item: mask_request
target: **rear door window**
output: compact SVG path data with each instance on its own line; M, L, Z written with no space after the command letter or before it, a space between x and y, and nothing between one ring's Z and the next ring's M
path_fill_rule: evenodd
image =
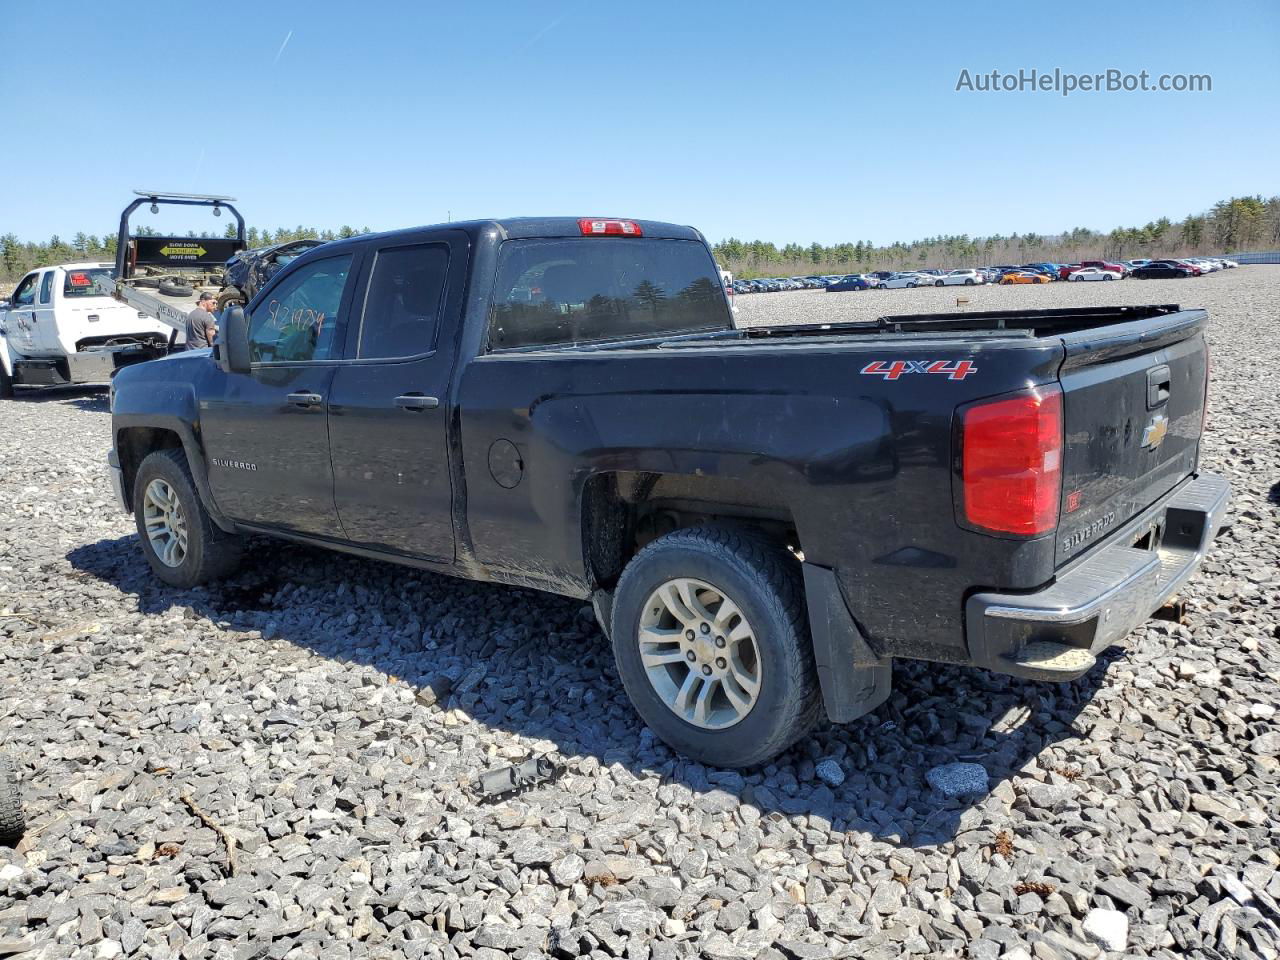
M111 281L115 269L108 267L71 270L66 271L63 287L63 296L74 298L110 295Z
M557 345L663 335L730 328L731 320L718 268L704 245L693 240L593 238L509 240L502 245L489 317L489 344L491 348Z
M266 296L257 302L249 319L249 341L251 360L255 362L299 362L337 359L341 352L340 308L350 273L353 254L316 260L300 267L270 290Z
M44 273L41 283L39 301L40 305L46 305L51 302L54 271L50 270Z
M420 355L433 350L442 307L449 262L448 246L444 244L419 244L415 245L381 249L377 252L365 300L358 352L360 358L399 358Z

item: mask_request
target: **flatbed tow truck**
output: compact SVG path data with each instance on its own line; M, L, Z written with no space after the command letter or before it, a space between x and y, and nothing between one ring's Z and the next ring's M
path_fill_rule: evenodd
M121 214L112 296L138 311L171 327L170 348L175 345L177 334L185 332L186 318L196 303L195 295L206 290L217 294L223 285L223 266L227 260L247 248L245 220L227 196L145 191L134 191L137 197ZM144 236L131 233L130 218L137 209L148 202L154 214L161 204L210 207L216 217L226 210L235 218L237 226L235 238L199 238L168 236Z
M135 191L137 198L121 213L116 263L85 262L38 267L28 272L9 296L0 299L0 400L14 395L15 387L30 388L107 383L118 369L166 355L185 340L186 318L203 290L221 291L225 261L246 248L244 220L226 196ZM226 208L236 219L235 237L203 238L132 234L129 217L145 203L156 213L160 204L210 207L217 216Z

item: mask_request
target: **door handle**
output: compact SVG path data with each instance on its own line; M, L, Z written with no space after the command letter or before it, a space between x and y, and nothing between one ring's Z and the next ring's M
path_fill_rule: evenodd
M437 408L439 404L439 398L417 394L405 394L395 398L396 407L411 411L417 411Z
M323 402L323 398L321 395L311 392L302 391L293 393L287 395L286 400L292 405L306 408L316 406Z
M1147 403L1148 409L1154 409L1166 403L1170 397L1171 379L1170 367L1166 365L1161 365L1147 371Z

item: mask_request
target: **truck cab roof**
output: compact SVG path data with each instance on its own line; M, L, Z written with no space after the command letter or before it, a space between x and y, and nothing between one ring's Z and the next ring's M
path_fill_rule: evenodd
M563 238L586 236L580 224L583 218L570 216L530 216L459 221L431 224L371 234L335 241L325 245L327 251L349 244L413 235L427 230L448 229L465 231L474 237L495 229L500 239ZM703 241L703 235L693 227L652 220L625 219L640 228L640 237L651 239L673 239ZM620 218L590 218L615 220Z

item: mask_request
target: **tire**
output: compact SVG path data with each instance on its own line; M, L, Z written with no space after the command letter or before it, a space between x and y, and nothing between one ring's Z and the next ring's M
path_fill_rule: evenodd
M222 531L212 521L200 499L182 449L166 449L152 452L142 462L136 474L133 491L135 520L143 552L157 577L170 585L184 589L224 577L234 571L240 560L242 545L240 538ZM158 481L172 499L176 499L177 526L185 536L185 548L170 557L174 562L165 562L147 532L147 517L151 506L147 501L148 488Z
M21 837L25 830L25 818L21 801L20 781L13 763L8 757L0 757L0 841L10 842Z
M940 287L944 286L944 284L942 280L937 280L939 281L935 281L934 286L936 287Z
M974 285L974 280L971 278L967 278L964 283L964 285L969 286Z
M133 285L137 287L154 289L159 287L160 280L154 277L139 277L132 281Z
M913 282L911 282L906 284L907 289L908 288L914 288L918 285L917 284Z
M1114 275L1115 274L1108 273L1108 274L1105 279L1107 281L1111 281L1115 279L1116 279Z
M234 287L227 287L218 293L216 300L216 309L220 313L228 307L232 305L237 305L244 306L246 302L244 295L240 290Z
M0 400L12 399L14 395L14 388L12 378L4 368L3 363L0 363Z
M186 297L192 295L193 289L189 284L165 280L158 283L158 291L161 295L177 297Z
M717 767L743 768L765 763L805 735L818 720L821 703L798 561L784 549L746 530L711 525L675 531L650 543L633 558L622 574L615 596L611 635L618 671L631 702L645 723L677 753ZM661 651L677 658L660 666L660 683L695 682L689 696L700 703L699 691L712 689L706 699L721 716L736 717L716 728L678 715L659 692L642 661L639 636L644 619L661 610L661 619L651 619L651 625L681 625L656 598L658 588L682 578L695 581L735 605L742 618L739 622L730 614L726 635L748 629L726 656L734 665L712 681L700 681L698 674L726 664L717 651L723 638L715 635L725 624L713 624L710 633L692 630L660 645L687 649L683 657L694 656L693 648L707 648L703 666L695 673L676 650ZM745 711L730 704L731 677L751 675L754 664L755 700L750 700L749 688L733 679L732 686L749 705ZM712 619L725 608L715 597L695 586L693 595ZM696 639L686 643L690 631Z

